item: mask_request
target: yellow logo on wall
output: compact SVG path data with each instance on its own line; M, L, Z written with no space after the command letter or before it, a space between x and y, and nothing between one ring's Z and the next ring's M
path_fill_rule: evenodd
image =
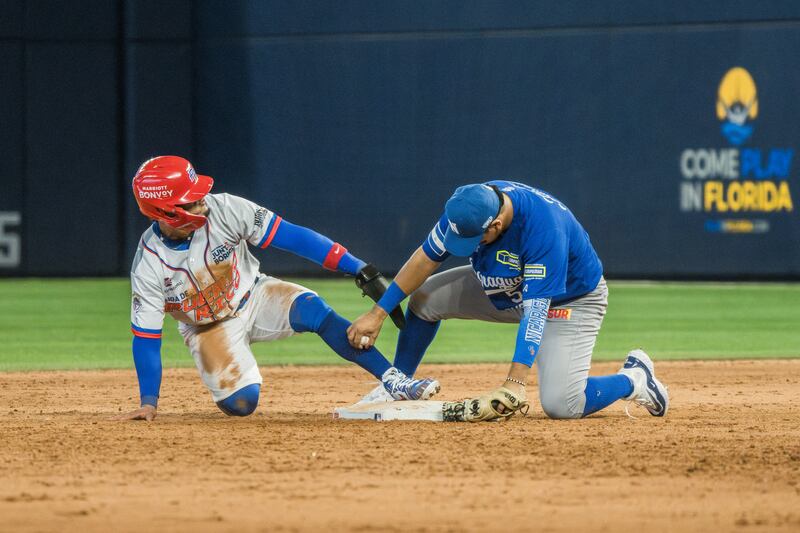
M722 133L733 145L739 146L749 139L753 131L753 126L746 123L748 119L753 120L758 116L758 103L756 85L750 73L742 67L734 67L727 72L720 82L716 107L717 118L724 121L722 125Z
M680 169L683 179L680 188L680 209L685 212L703 212L711 214L753 216L757 214L791 212L795 209L790 186L790 174L795 150L790 147L751 147L755 119L759 116L760 102L757 86L751 73L741 66L734 66L724 73L717 88L716 116L721 122L721 132L732 146L720 147L685 148L680 157ZM704 226L707 232L732 233L764 233L770 230L770 219L707 219ZM770 97L769 86L765 95Z

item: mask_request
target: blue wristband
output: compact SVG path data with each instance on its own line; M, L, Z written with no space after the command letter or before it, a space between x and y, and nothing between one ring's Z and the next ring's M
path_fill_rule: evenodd
M377 303L378 306L388 313L389 313L399 305L408 295L393 281L389 286L384 294Z

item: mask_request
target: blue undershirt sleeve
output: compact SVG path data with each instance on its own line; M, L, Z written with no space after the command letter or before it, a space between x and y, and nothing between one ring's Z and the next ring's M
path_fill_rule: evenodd
M327 268L331 267L331 262L337 262L334 270L354 276L367 264L348 252L340 255L336 247L341 246L325 236L320 234L313 230L305 227L293 224L283 219L276 231L271 245L277 248L294 254L314 262Z
M141 405L147 404L157 406L162 376L162 367L160 350L161 346L161 338L146 338L134 336L132 346L133 356L138 378L140 391Z
M527 366L532 366L542 341L543 333L548 311L550 304L550 298L535 298L523 301L524 311L517 334L516 345L513 362L525 364Z

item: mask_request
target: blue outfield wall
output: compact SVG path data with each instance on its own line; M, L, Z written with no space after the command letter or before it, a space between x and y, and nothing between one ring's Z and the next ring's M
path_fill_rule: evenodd
M0 88L0 111L15 127L0 133L0 147L13 155L0 163L3 180L0 215L21 205L22 227L22 262L13 273L56 273L62 266L33 245L46 236L30 182L58 174L66 184L86 181L85 158L70 156L79 141L93 153L103 145L102 177L95 174L93 205L108 195L117 225L98 248L98 273L124 274L145 223L126 189L139 161L161 152L189 155L199 170L215 177L218 190L247 196L292 221L317 228L388 272L397 270L430 229L452 190L459 184L502 177L516 179L550 192L569 205L586 227L611 277L800 277L800 227L796 151L800 142L800 72L792 66L800 51L800 4L793 2L556 2L381 2L175 1L81 2L73 4L90 9L101 3L113 11L108 35L97 35L78 46L82 34L66 33L54 44L91 54L100 74L81 67L70 84L53 95L34 71L49 72L72 56L39 49L43 36L0 23L0 61L19 76ZM118 113L108 118L93 109L96 141L66 123L87 112L81 75L101 77L93 100ZM315 266L277 251L258 252L266 270L277 274L318 272ZM46 130L37 103L50 99L77 110L43 109L62 118ZM43 149L77 130L78 136L48 159ZM66 237L60 253L81 257L80 239ZM79 206L88 201L72 190L63 193ZM101 210L87 218L99 221L108 214ZM25 100L25 106L7 105L7 100ZM30 6L17 15L28 21ZM79 169L65 168L62 156Z
M0 275L94 275L115 273L121 270L121 215L122 201L119 184L122 171L120 143L121 138L118 28L120 21L117 3L82 0L61 3L44 0L0 0L0 126L0 238Z

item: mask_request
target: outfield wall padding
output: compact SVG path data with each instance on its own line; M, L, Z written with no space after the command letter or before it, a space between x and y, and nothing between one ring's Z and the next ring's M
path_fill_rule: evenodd
M0 133L2 189L0 212L21 211L22 264L0 272L44 275L125 274L145 223L127 190L139 162L160 152L189 155L199 171L215 176L217 190L248 196L294 222L315 227L388 272L397 270L430 229L450 193L459 184L493 178L512 178L549 191L569 205L588 230L610 277L800 277L800 225L795 154L800 136L799 73L791 59L800 55L800 4L789 2L730 3L725 7L683 0L659 7L649 2L453 2L421 3L237 1L110 2L79 0L59 12L44 2L8 1L0 27L0 60L9 80L0 87L0 117L9 127ZM279 252L258 252L265 270L279 274L319 272L312 264ZM740 125L717 111L720 86L725 98L749 98L758 104ZM86 241L103 222L107 231L87 248ZM753 84L737 74L725 75L740 66ZM56 229L59 241L42 247ZM72 209L49 209L61 202Z

